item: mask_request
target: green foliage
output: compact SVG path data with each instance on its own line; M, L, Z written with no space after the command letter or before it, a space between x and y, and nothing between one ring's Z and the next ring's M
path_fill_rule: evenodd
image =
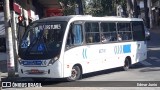
M84 13L87 14L95 16L111 16L116 15L116 8L119 4L120 5L125 8L124 9L126 8L126 0L82 0L82 1L84 8ZM76 4L77 6L76 0L60 0L58 1L63 3L63 7L62 7L64 10L64 15L71 15L75 14L75 10Z
M62 7L63 11L64 9L63 14L66 15L74 15L75 13L75 8L77 4L76 5L76 0L57 0L63 4Z
M88 5L84 5L86 6L85 12L86 14L90 14L94 16L111 16L116 15L116 9L117 5L122 5L125 9L126 7L126 0L86 0L87 4Z

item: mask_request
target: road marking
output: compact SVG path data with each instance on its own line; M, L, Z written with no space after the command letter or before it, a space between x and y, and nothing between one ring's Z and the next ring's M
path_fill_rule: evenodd
M154 59L159 59L156 57L148 57L153 60Z
M153 64L151 64L146 61L141 61L140 63L146 66L151 66Z

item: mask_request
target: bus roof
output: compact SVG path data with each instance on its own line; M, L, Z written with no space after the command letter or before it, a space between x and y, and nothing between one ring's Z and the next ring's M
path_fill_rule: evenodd
M36 21L34 22L38 22L53 21L67 21L67 22L71 20L75 21L76 20L80 20L95 21L144 21L140 18L128 18L113 16L99 17L93 17L90 15L71 15L69 16L57 16L44 18Z

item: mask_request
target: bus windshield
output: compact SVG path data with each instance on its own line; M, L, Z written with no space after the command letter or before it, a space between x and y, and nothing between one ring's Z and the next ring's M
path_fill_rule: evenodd
M52 58L60 54L62 43L63 38L65 29L66 27L66 22L43 22L39 23L34 23L30 26L28 28L23 36L23 37L19 45L19 56L23 59L32 59L30 60L39 59L47 59Z

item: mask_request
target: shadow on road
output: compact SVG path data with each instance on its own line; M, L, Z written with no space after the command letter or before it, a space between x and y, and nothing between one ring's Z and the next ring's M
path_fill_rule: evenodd
M160 68L146 68L139 71L142 72L149 72L156 71L160 71Z

